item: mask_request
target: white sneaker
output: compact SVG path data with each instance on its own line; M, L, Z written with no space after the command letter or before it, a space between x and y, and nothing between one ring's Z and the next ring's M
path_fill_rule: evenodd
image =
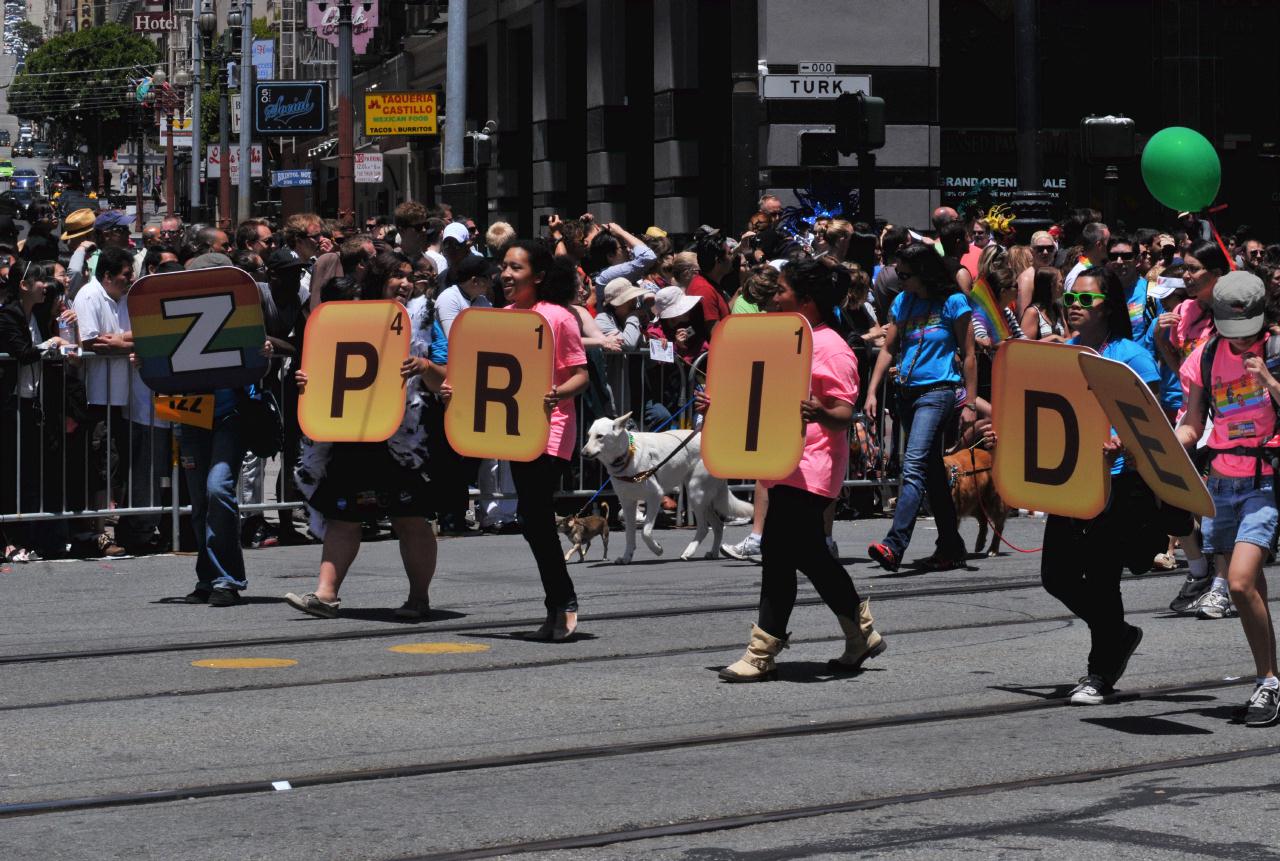
M1197 618L1211 620L1227 618L1237 614L1230 597L1229 593L1211 588L1197 602L1195 606Z
M1079 683L1069 694L1069 702L1074 705L1100 705L1107 701L1113 690L1100 676L1091 675L1082 678Z
M736 545L722 544L721 549L725 554L737 560L759 562L761 561L761 549L760 540L753 535L749 535Z

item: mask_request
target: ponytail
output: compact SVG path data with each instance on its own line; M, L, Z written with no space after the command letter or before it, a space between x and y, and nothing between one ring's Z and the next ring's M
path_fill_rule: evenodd
M817 306L822 322L835 329L838 324L836 309L841 306L853 285L849 272L842 266L830 267L811 258L786 263L783 268L789 283L798 300L811 300Z

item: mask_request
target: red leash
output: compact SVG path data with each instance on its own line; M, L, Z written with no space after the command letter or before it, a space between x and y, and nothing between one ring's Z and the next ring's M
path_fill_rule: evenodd
M979 496L978 502L984 518L988 525L999 540L1017 552L1029 554L1034 553L1041 552L1044 548L1029 549L1031 550L1021 548L1015 545L1002 535L996 528L987 513L980 497Z

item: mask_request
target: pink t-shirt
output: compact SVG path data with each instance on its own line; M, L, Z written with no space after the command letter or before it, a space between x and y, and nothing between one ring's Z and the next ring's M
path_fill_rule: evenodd
M1210 395L1214 407L1213 426L1207 443L1210 448L1224 448L1261 445L1275 434L1275 412L1268 390L1244 369L1244 356L1233 351L1227 341L1221 339L1214 354ZM1212 466L1221 475L1233 478L1247 478L1255 475L1255 460L1251 457L1228 454L1215 455ZM1190 355L1183 365L1180 373L1185 391L1191 383L1204 388L1201 378L1201 361L1204 348L1202 343ZM1265 338L1250 350L1260 357L1264 355ZM1272 474L1272 468L1264 460L1262 474Z
M562 306L540 301L531 308L546 320L553 339L554 355L553 382L556 386L564 384L571 376L574 369L586 365L586 357L581 338L578 320L574 313ZM574 399L563 399L557 403L550 416L550 431L545 453L567 460L571 460L576 441L576 404Z
M1177 349L1184 362L1193 351L1208 341L1216 331L1211 310L1203 307L1194 299L1186 299L1175 308L1179 318L1177 325L1169 334L1170 343ZM1188 383L1180 377L1183 405L1176 416L1179 421L1185 413L1189 397Z
M838 498L846 474L849 456L848 431L829 428L817 422L811 422L806 425L804 448L798 465L791 475L779 481L764 481L764 486L785 485L796 487L826 498ZM811 378L811 396L829 407L834 399L854 404L860 388L856 357L843 338L827 326L821 325L813 330L813 352Z

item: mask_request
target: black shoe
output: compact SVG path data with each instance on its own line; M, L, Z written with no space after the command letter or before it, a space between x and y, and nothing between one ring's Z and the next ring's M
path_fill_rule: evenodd
M500 524L492 524L485 526L482 530L485 534L494 535L503 535L520 534L521 530L518 522L513 520Z
M1259 685L1252 694L1243 718L1244 725L1248 727L1265 727L1270 726L1280 720L1280 688L1270 687Z
M1106 679L1109 685L1113 686L1123 675L1127 668L1128 663L1143 638L1143 630L1135 626L1127 624L1127 632L1121 640L1120 655L1116 670Z
M208 602L210 606L217 607L225 607L238 605L244 603L238 591L229 589L219 589L215 588L209 595Z
M1212 586L1213 576L1207 575L1197 579L1189 575L1184 581L1178 594L1169 605L1171 612L1182 613L1191 610L1200 598Z
M210 602L211 591L206 589L201 589L197 588L183 598L183 602L189 604L205 604Z

